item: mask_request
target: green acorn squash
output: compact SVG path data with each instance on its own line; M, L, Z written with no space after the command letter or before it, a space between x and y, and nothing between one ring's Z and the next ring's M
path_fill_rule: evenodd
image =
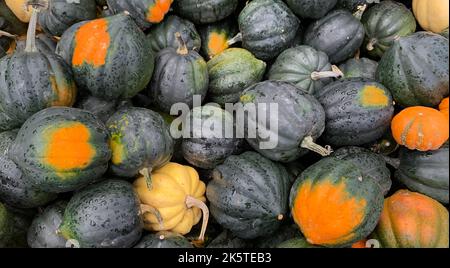
M285 0L290 9L297 15L302 18L319 19L325 16L329 11L333 9L337 2L337 0Z
M88 184L103 175L107 169L111 153L108 143L109 134L104 124L97 119L94 115L86 111L74 108L56 107L58 108L48 108L37 113L29 118L20 129L16 138L9 151L9 156L17 165L27 179L38 189L48 192L66 192L75 190Z
M63 220L58 232L75 247L88 248L117 248L130 247L137 243L141 236L143 223L142 220L139 199L131 184L125 181L119 180L109 179L105 181L91 185L74 194L68 203L63 216Z
M231 48L224 51L212 59L207 63L209 75L209 85L208 96L210 100L223 106L226 103L237 103L241 94L244 89L262 80L266 69L266 63L256 58L247 50L240 48Z
M372 142L380 138L390 126L391 120L394 114L394 107L392 97L389 91L381 84L373 80L361 78L349 78L331 83L320 91L315 94L317 98L324 108L326 115L326 127L325 132L322 138L327 142L337 146L346 146L350 145L357 146Z
M339 65L339 69L343 72L344 78L366 78L370 79L375 80L375 76L378 63L374 61L367 58L352 58Z
M280 227L282 219L287 216L287 204L289 188L289 176L285 168L280 164L273 162L254 152L249 151L237 156L233 155L227 158L224 163L216 167L213 173L213 180L209 182L206 192L207 197L210 203L210 211L212 215L219 224L230 231L239 238L247 239L251 239L270 234L276 231Z
M297 31L300 26L300 21L285 4L280 0L253 0L246 5L239 15L238 22L242 40L242 46L254 54L258 59L267 60L275 58L284 50L292 45L295 39Z
M193 248L193 246L188 239L177 233L170 232L166 231L162 231L154 234L149 234L143 237L141 240L134 248Z
M369 54L374 57L380 57L384 54L386 50L390 48L396 39L414 33L416 30L416 21L412 12L401 3L388 0L375 5L369 9L363 14L361 22L362 22L365 28L366 37L365 42L365 47Z
M63 35L57 47L57 53L63 57L72 67L77 85L82 89L89 92L94 96L108 100L131 98L146 87L152 76L154 65L154 56L145 35L125 12L114 16L78 23L69 28Z
M279 80L293 83L298 87L312 94L326 85L333 81L333 79L342 76L342 74L336 66L332 66L329 62L328 56L324 52L318 51L311 47L307 46L297 46L283 51L272 65L267 77L271 80Z
M305 44L313 47L317 50L325 52L329 57L330 62L334 64L345 61L346 60L354 55L362 44L364 40L365 31L363 26L360 21L349 12L345 10L336 10L331 12L321 19L316 21L309 26L305 32L304 41Z
M188 19L196 24L203 24L216 22L225 18L232 14L236 10L239 0L176 0L174 4L174 8L176 13L183 17Z
M161 115L148 109L131 107L121 109L112 115L109 119L106 124L110 134L110 138L109 142L112 152L112 162L111 169L114 174L123 177L132 177L138 174L142 169L146 168L150 171L158 168L169 162L172 156L174 148L174 142L170 134L168 126Z
M202 25L199 26L198 29L202 42L201 53L206 59L210 59L219 54L240 40L240 36L238 34L239 30L236 21L232 19L225 19L214 23Z
M376 76L378 81L387 87L391 92L397 104L404 107L415 106L423 106L436 107L441 101L441 100L449 95L449 40L439 35L427 32L418 32L409 36L401 38L394 42L393 46L384 54L378 66Z

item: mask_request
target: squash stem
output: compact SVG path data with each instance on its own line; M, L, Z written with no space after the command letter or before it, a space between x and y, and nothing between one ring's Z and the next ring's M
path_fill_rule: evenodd
M175 33L175 38L177 39L179 46L177 50L177 53L180 55L187 55L189 52L185 42L182 38L181 34L178 32Z
M145 168L139 171L139 173L145 178L148 190L150 190L151 191L153 187L152 186L152 182L151 173L152 169L150 168Z
M366 46L366 49L369 51L373 51L374 49L374 45L377 44L378 40L377 42L377 39L373 38L371 39L370 39Z
M344 75L340 69L337 66L333 65L332 66L332 71L325 71L319 72L315 71L311 73L311 79L315 81L320 79L329 78L339 78L344 76Z
M227 41L227 45L230 46L231 46L236 43L241 42L242 42L242 33L238 33L237 35Z
M323 147L315 143L314 142L312 137L311 136L307 136L309 137L304 138L301 144L301 147L304 148L308 149L317 153L321 155L322 156L326 156L330 155L333 151L330 146L326 145L328 146Z
M385 162L396 169L398 169L400 165L400 160L395 158L393 158L386 156L382 155L383 158Z
M33 7L32 8L32 15L30 20L28 29L27 34L26 45L25 52L37 52L36 44L35 39L36 41L36 29L38 14L39 10Z
M155 216L156 217L161 229L163 229L163 220L161 215L159 211L155 208L149 205L144 204L140 204L141 215L144 215L145 213L149 213Z
M0 37L4 36L9 38L14 39L18 36L4 31L0 30Z
M363 15L367 8L367 4L363 4L365 5L361 5L357 7L357 11L352 15L359 20L361 20Z
M277 217L278 222L279 221L282 221L284 219L284 215L283 214L279 214Z
M202 210L203 216L203 218L201 230L200 234L197 241L204 242L204 239L208 223L209 217L209 210L205 203L191 196L187 196L186 199L186 205L188 208L197 207Z

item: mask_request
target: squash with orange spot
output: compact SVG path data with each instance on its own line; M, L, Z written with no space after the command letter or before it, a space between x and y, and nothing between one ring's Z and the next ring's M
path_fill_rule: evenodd
M48 107L57 106L72 106L75 101L77 91L73 75L71 69L61 57L49 51L43 50L38 50L36 45L35 34L37 15L35 11L29 26L29 31L27 36L26 47L24 51L16 50L12 55L4 57L0 61L0 130L10 130L18 127L33 114Z
M384 206L379 223L372 237L380 242L382 247L389 248L449 248L449 214L447 209L437 201L424 195L406 190L400 190L384 201Z
M134 22L129 14L123 13L105 18L77 23L68 29L61 38L56 51L71 65L78 86L83 90L89 92L94 96L108 100L123 99L128 99L133 97L147 85L151 78L154 66L154 57L145 35Z
M88 184L102 176L107 169L111 154L108 144L109 134L104 124L97 119L93 114L83 110L72 108L56 107L43 110L30 117L23 125L9 151L9 156L17 165L23 173L36 188L48 192L66 192L75 190Z
M223 19L227 17L233 13L236 9L238 5L239 0L176 0L174 4L174 8L176 13L183 17L188 19L196 24L201 24L212 23Z
M326 142L338 146L357 146L372 142L380 138L389 127L394 111L393 99L388 89L381 84L369 79L361 78L350 78L337 81L330 84L318 91L315 95L324 108L326 113L326 128L323 137Z
M198 26L198 31L200 35L202 42L201 53L206 59L210 59L227 49L235 43L239 41L234 38L239 32L237 24L234 20L229 18L213 23Z
M391 125L392 134L398 144L405 146L411 150L427 151L439 149L449 138L449 124L448 117L443 113L428 107L417 106L413 107L410 107L403 110L393 118Z
M107 0L108 5L115 14L126 11L130 13L132 17L136 22L139 27L144 30L150 28L153 24L157 24L163 21L164 17L169 11L174 0L132 0L134 1L126 0Z
M308 243L330 247L343 247L350 246L354 243L369 236L376 226L383 206L383 192L377 181L366 175L363 169L350 160L341 159L336 157L328 157L309 167L298 177L291 190L290 199L291 212L294 220L300 228Z

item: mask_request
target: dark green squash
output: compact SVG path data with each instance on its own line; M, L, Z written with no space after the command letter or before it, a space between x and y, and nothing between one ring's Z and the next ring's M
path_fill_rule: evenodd
M43 30L53 36L60 36L71 26L76 23L83 21L94 19L96 18L96 5L95 0L80 0L76 1L58 0L48 0L44 1L46 6L40 9L39 24Z
M255 240L254 239L254 244L255 248L261 248L265 249L270 248L276 248L277 245L287 240L297 237L301 237L301 234L299 229L297 225L289 223L289 224L281 226L278 230L271 234L266 236L261 237Z
M242 46L254 54L258 58L264 60L272 59L278 56L282 51L291 46L295 39L297 31L300 26L300 21L285 4L280 0L253 0L246 5L239 15L238 22L242 40Z
M329 57L330 62L334 64L345 61L354 55L362 44L364 40L365 31L363 26L360 21L349 12L345 10L337 10L331 12L327 15L311 24L305 32L304 41L305 44L313 47L317 50L325 52Z
M209 182L206 192L207 197L210 203L210 211L212 215L219 224L230 231L239 238L247 239L251 239L270 234L276 231L280 226L282 221L287 215L287 204L289 188L289 176L285 168L280 164L273 162L254 152L249 151L237 156L229 156L222 165L217 166L213 173L213 180Z
M374 153L370 150L358 147L342 147L332 154L334 155L332 156L344 161L349 160L361 169L365 178L370 178L378 184L382 191L386 196L391 188L392 182L390 178L391 177L391 173L386 164L385 160L381 155Z
M392 97L389 91L381 84L373 80L361 78L349 78L331 83L320 91L315 94L317 98L324 108L326 115L326 127L324 135L321 137L327 142L337 146L357 146L372 142L381 137L389 127L394 113L394 107Z
M132 107L119 110L110 117L106 124L110 134L110 139L109 143L112 151L112 162L111 169L114 174L123 177L132 177L138 174L142 169L146 168L150 171L158 168L169 162L172 156L174 148L174 142L169 131L169 127L164 120L162 116L155 112L144 108L137 108Z
M27 235L27 239L29 247L34 248L66 248L66 240L62 236L58 234L58 230L63 218L64 212L67 205L67 201L58 201L48 206L38 215L34 218L28 231Z
M244 117L245 121L248 125L246 129L246 139L252 147L266 157L274 161L286 162L290 162L307 153L308 149L316 152L322 155L329 155L331 152L330 148L324 148L314 143L315 140L320 137L325 128L325 113L321 105L313 96L289 83L281 81L272 81L268 80L254 85L246 89L241 96L240 101L243 105L249 104L256 104L255 109L250 109L244 114L244 110L238 111L238 115ZM268 113L277 113L277 122L273 120L274 116L267 116L266 122L255 122L259 109L263 109ZM256 123L259 123L258 132L251 136L251 130L255 129ZM277 123L277 129L273 124Z
M153 234L149 234L143 237L141 240L134 248L193 248L193 245L186 238L179 234L171 232L160 232Z
M9 158L8 153L10 147L17 135L17 130L0 133L0 201L19 208L31 208L45 205L46 204L56 198L56 194L47 193L39 190L34 187L28 178L24 176L22 172L14 162Z
M173 0L132 0L134 1L126 0L107 0L108 7L116 14L123 12L129 12L139 27L144 30L150 28L153 24L157 24L161 22L169 11Z
M366 78L375 80L375 76L378 63L374 61L367 58L352 58L341 64L339 68L342 72L344 74L344 78Z
M199 51L202 44L202 41L199 34L196 29L195 25L191 22L175 15L170 15L162 22L158 24L151 28L147 36L147 38L153 51L156 53L168 47L178 48L179 44L175 35L177 32L181 34L181 37L184 41L186 45L189 50L194 50Z
M207 63L209 75L209 85L208 96L210 100L223 106L226 103L237 103L241 94L244 89L262 80L266 69L266 63L254 57L251 53L244 49L240 48L231 48L224 51L212 59Z
M298 238L293 238L282 242L275 247L278 248L322 248L319 246L315 246L307 242L308 241L304 238L300 237Z
M88 248L117 248L130 247L137 243L141 236L143 223L142 220L138 197L130 183L120 180L109 179L103 182L91 185L76 193L70 200L65 210L62 223L59 229L59 233L75 247Z
M240 41L239 36L235 38L239 31L235 19L229 18L214 23L202 25L198 26L198 31L200 35L202 42L201 53L206 59L210 59L224 51L237 42Z
M188 49L180 36L178 36L179 44L179 48L177 49L170 47L163 50L157 54L155 71L152 79L149 85L149 95L156 107L160 110L166 113L170 113L172 105L178 103L185 103L192 109L194 95L200 95L202 101L206 96L209 82L207 64L201 56L196 51Z
M358 11L359 8L365 5L369 6L373 4L368 2L370 2L370 1L364 0L338 0L336 6L337 9L345 9L351 12L355 12ZM375 1L371 1L372 2L377 2Z
M334 80L332 79L342 76L342 74L336 66L332 66L329 62L328 56L324 52L318 51L309 46L297 46L283 51L272 65L267 77L271 80L279 80L293 83L299 88L304 90L311 94L313 94L328 84Z
M27 246L26 234L30 224L30 221L25 217L13 211L0 202L0 248L26 248Z
M448 142L438 150L426 152L412 151L405 148L401 148L399 158L400 164L394 176L407 186L410 190L422 193L439 201L448 204L449 202L449 145Z
M184 157L190 164L203 169L213 169L219 164L223 163L228 156L241 153L243 145L244 139L236 138L234 131L229 138L226 132L228 130L234 130L234 123L232 114L218 107L210 105L196 107L190 111L183 123L183 128L189 128L189 132L190 136L183 139L181 149ZM195 122L198 120L199 124Z
M367 175L364 171L364 167L360 166L352 159L343 159L339 157L327 157L307 168L298 178L291 190L289 202L293 219L300 228L308 243L329 247L345 247L366 238L375 228L382 211L384 198L383 192L377 181Z
M47 34L43 33L40 33L36 35L36 41L35 39L36 47L36 48L39 52L49 54L54 54L56 49L57 44L55 39ZM16 45L15 50L18 51L25 51L26 47L26 39L20 39L16 40Z
M225 249L234 248L246 248L250 245L247 241L233 235L230 231L226 230L225 230L216 237L208 244L207 248L221 248Z
M369 54L374 57L380 57L384 54L386 50L390 48L396 39L414 33L416 30L416 21L412 12L401 3L388 0L375 5L369 9L363 14L361 22L362 22L365 28L366 39L365 40L365 47Z
M30 117L23 125L9 151L9 156L17 165L27 179L38 189L48 192L66 192L78 189L101 177L107 169L111 153L108 143L109 134L104 124L92 114L86 111L74 108L56 107L43 110Z
M183 17L188 19L196 24L204 24L216 22L225 18L232 14L236 10L239 0L176 0L174 3L174 8L176 13Z
M38 51L35 40L35 31L36 27L37 13L34 12L27 37L27 46L25 51L17 51L10 56L5 57L0 60L0 131L13 129L18 127L33 114L48 107L55 106L71 106L75 102L76 94L76 88L73 76L69 66L65 63L63 59L55 54L44 51Z
M121 100L109 101L101 99L91 96L84 96L74 107L88 111L95 115L99 120L105 123L114 113L122 108L127 107L133 106L130 100Z
M439 35L427 32L418 32L409 36L401 38L394 42L393 46L384 54L378 66L376 74L377 80L387 87L391 92L397 104L404 107L415 106L423 106L436 107L441 101L441 100L449 95L449 40Z
M127 14L123 13L110 17L78 23L69 28L63 35L57 47L57 53L63 57L72 67L77 84L80 88L91 93L91 95L108 100L131 98L146 87L152 76L154 65L154 56L145 35Z
M337 2L337 0L286 0L286 2L292 11L297 15L302 18L319 19L325 16L329 11L333 9Z

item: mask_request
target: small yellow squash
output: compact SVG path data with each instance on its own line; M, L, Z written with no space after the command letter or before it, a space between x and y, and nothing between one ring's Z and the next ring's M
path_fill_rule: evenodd
M413 0L413 11L416 18L419 23L423 29L436 33L440 33L444 30L449 27L449 0Z

